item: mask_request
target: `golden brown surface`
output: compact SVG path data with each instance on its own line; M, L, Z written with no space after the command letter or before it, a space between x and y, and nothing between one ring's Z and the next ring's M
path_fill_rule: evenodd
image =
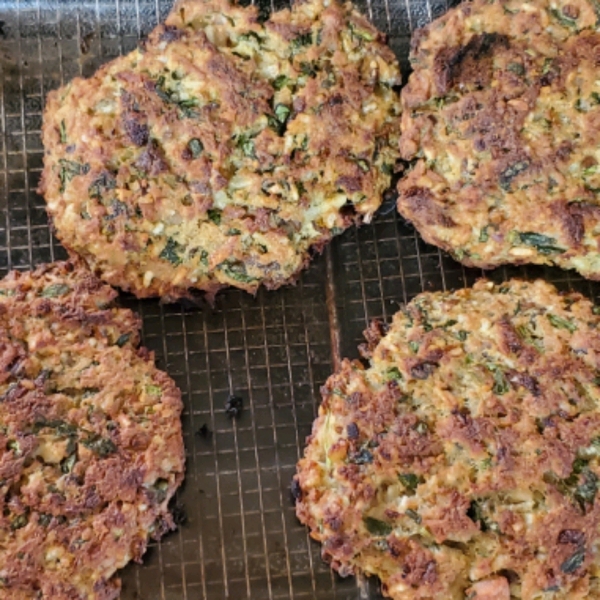
M112 575L131 560L140 561L149 537L157 538L175 526L166 505L183 478L184 454L180 420L181 403L179 390L170 378L154 366L154 355L144 348L138 348L140 321L131 311L111 307L117 293L87 272L69 263L57 263L31 272L10 274L0 282L0 600L111 600L119 597L120 581Z
M309 249L319 250L329 239L355 222L368 221L379 206L398 154L400 100L392 87L401 82L397 62L381 34L350 6L327 0L312 0L272 14L266 22L258 22L256 7L241 8L222 1L182 0L149 38L143 47L102 67L91 79L77 79L49 95L44 118L45 165L41 187L59 237L68 249L82 255L92 270L108 282L141 296L179 297L192 288L213 292L229 284L254 292L261 284L273 289L293 280L309 260Z
M323 557L342 575L361 572L381 577L383 593L397 600L517 600L567 600L600 597L600 500L597 494L600 481L600 319L591 303L578 294L560 295L545 282L512 281L499 287L485 281L455 293L427 293L419 296L395 316L389 332L375 323L367 333L369 366L347 360L323 387L323 401L295 481L298 517L323 546Z
M497 1L477 0L460 5L415 34L411 55L414 71L403 91L403 105L401 151L404 158L418 160L406 178L399 183L399 211L414 224L426 241L445 249L464 264L487 268L506 263L552 264L576 270L589 279L600 279L600 164L600 35L598 28L600 5L596 0L519 0Z

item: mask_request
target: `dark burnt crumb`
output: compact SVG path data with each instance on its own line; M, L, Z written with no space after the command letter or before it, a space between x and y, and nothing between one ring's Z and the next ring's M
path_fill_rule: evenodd
M515 584L519 582L520 578L518 574L514 571L509 569L502 569L497 573L506 579L511 584Z
M230 395L227 400L225 406L225 411L230 418L238 418L241 414L243 407L243 400L240 396Z
M95 32L90 32L86 34L81 36L80 41L80 50L81 54L88 54L90 50L91 43L95 36Z
M172 42L177 40L181 38L183 34L182 30L176 27L167 25L163 27L163 32L160 36L160 40L167 42Z
M584 532L580 530L569 529L565 529L560 532L558 538L558 544L569 544L584 545L585 543L586 536Z
M355 206L351 202L347 202L344 206L341 207L340 212L343 218L348 220L349 223L353 222L357 216L357 212Z
M205 440L207 440L211 439L213 432L209 429L208 425L205 423L195 432L195 436L199 437Z
M259 4L257 19L257 22L262 24L268 20L271 12L268 5L266 4L261 4L263 3Z
M296 476L292 481L290 487L290 497L293 505L302 498L302 490L299 482Z
M347 425L347 435L349 439L354 440L358 439L359 435L359 429L356 423L351 423Z
M173 521L177 527L181 526L185 524L188 520L187 511L184 504L179 500L177 498L173 498L170 504L169 510L172 516Z
M426 379L433 373L437 366L436 363L424 361L416 364L411 368L411 374L414 378L422 380Z
M396 210L397 201L398 197L398 192L396 188L390 188L384 192L383 197L383 201L381 206L378 212L378 214L382 216L386 216L392 213Z

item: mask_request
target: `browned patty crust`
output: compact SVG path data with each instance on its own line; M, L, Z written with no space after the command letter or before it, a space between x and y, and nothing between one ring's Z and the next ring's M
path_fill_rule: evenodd
M129 310L112 307L116 293L85 270L65 261L29 272L12 272L0 282L0 600L111 600L119 597L120 581L113 573L131 560L139 561L146 548L148 537L158 538L175 525L166 505L183 478L184 452L180 420L182 405L178 388L166 374L155 367L153 354L139 345L140 320Z
M587 278L600 279L600 36L599 27L600 5L596 0L478 0L463 3L415 34L410 58L414 71L402 93L403 105L401 151L404 158L417 162L399 186L398 210L414 224L426 241L440 246L466 265L488 268L507 263L532 263L553 265L576 270Z
M323 401L295 480L298 518L310 528L311 536L323 544L323 557L342 575L361 572L381 577L383 593L396 600L564 600L600 598L600 317L594 305L577 293L561 295L548 283L515 281L500 285L480 281L472 289L419 295L395 316L389 330L377 323L367 332L369 366L345 360L340 370L323 387Z
M176 298L191 288L212 292L230 284L254 293L261 284L273 289L293 280L308 261L311 249L316 250L353 223L368 222L380 204L398 155L400 98L393 88L401 81L397 61L380 33L350 5L328 0L297 1L290 10L277 11L261 23L255 6L239 7L224 0L181 0L142 47L105 65L90 79L78 78L48 96L43 124L44 169L41 187L59 237L68 249L79 254L102 279L137 295Z

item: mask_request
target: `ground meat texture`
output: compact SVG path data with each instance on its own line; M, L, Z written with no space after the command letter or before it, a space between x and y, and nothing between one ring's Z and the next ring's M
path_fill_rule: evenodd
M600 229L600 171L596 160L600 145L600 39L597 24L600 12L596 0L557 1L550 0L475 0L457 6L415 34L410 55L413 72L402 92L402 133L400 147L403 158L414 162L406 176L398 184L398 211L413 223L425 240L440 247L468 266L491 268L503 264L537 263L574 269L589 279L600 279L600 249L597 240Z
M139 345L140 320L130 311L112 306L117 293L79 264L64 262L42 267L32 272L12 272L0 282L0 509L0 600L113 600L120 596L120 580L113 574L131 560L141 560L150 536L156 539L176 526L166 506L183 478L184 452L180 420L182 405L178 388L167 375L155 367L153 354Z
M462 291L420 294L395 316L387 332L378 322L368 330L370 346L364 362L346 360L322 389L323 401L294 481L297 516L323 546L323 556L340 574L363 573L381 578L383 594L397 600L536 600L540 598L568 600L600 597L600 561L596 549L600 541L600 317L590 302L578 294L559 294L549 283L514 281L499 285L484 281Z
M102 279L142 297L157 296L173 300L196 288L210 294L229 284L254 293L261 284L271 289L293 281L315 252L353 223L368 222L380 205L399 155L400 115L400 73L396 59L382 35L350 5L322 0L300 1L262 21L255 6L242 7L223 1L180 0L142 47L107 64L89 79L78 78L48 95L43 124L44 168L40 188L59 237L70 252L79 254Z

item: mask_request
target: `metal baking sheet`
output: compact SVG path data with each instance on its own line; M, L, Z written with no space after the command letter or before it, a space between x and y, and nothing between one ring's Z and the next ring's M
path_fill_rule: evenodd
M168 305L122 296L122 303L140 312L143 318L144 343L156 352L160 366L173 376L182 389L185 406L183 419L187 457L187 479L177 498L177 512L182 522L177 532L150 546L142 565L131 565L123 571L123 600L309 600L379 600L377 583L338 578L320 559L319 546L309 540L306 530L296 521L288 487L320 400L319 389L343 356L356 357L361 333L371 318L389 319L399 306L422 291L463 287L481 276L481 271L467 270L436 249L423 243L411 228L387 204L371 225L343 233L303 274L297 286L251 296L233 289L219 293L215 307ZM66 257L48 227L43 199L35 192L43 163L40 130L45 93L78 75L90 75L103 63L132 49L170 10L169 0L19 0L0 4L0 273ZM373 0L357 4L387 34L407 76L409 32L443 13L449 6L445 1ZM575 288L594 299L600 292L600 286L556 269L532 268L499 269L489 275L495 279L542 276L563 288ZM239 419L229 419L224 406L230 393L243 398L244 407Z

